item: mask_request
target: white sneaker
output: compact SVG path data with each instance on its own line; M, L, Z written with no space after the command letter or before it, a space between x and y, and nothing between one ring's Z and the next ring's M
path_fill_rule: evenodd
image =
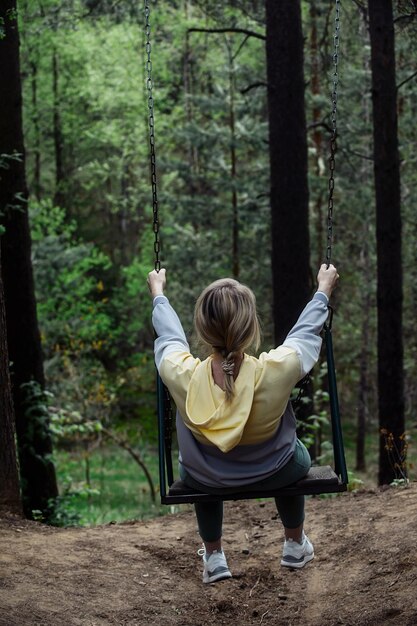
M203 557L203 563L204 567L203 574L203 583L211 583L233 577L228 567L225 555L223 551L214 551L207 557L205 549L204 547L197 551L199 555Z
M314 558L314 549L312 544L304 532L301 544L292 539L285 540L283 551L283 556L280 565L292 568L302 568L308 562Z

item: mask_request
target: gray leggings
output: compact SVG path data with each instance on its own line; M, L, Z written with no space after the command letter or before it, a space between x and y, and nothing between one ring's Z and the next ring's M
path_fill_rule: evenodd
M293 456L289 462L275 474L257 483L242 486L238 488L210 489L210 493L219 495L241 491L255 491L271 489L278 489L293 483L305 476L311 465L309 453L301 441L297 440L295 451ZM221 538L223 521L223 501L196 503L195 508L200 537L206 542L214 542ZM296 528L304 522L304 512L305 496L280 496L275 499L276 506L283 525L287 528ZM180 475L182 480L191 487L200 491L207 491L207 487L197 482L180 465Z

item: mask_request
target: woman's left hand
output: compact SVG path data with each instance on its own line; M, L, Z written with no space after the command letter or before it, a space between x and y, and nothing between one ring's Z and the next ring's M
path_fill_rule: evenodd
M149 290L151 294L152 298L154 298L159 295L163 295L166 284L166 271L163 267L159 271L153 270L148 275L147 282Z

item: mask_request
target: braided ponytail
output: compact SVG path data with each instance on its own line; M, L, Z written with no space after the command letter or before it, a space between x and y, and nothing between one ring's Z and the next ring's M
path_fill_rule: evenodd
M256 308L256 301L253 292L246 286L233 279L221 279L208 286L199 297L196 304L194 316L194 323L197 334L202 341L216 352L221 354L223 358L221 365L224 375L224 381L226 401L231 401L234 396L234 375L237 362L243 352L252 346L257 350L260 340L260 331Z
M234 378L236 362L236 358L240 355L236 352L230 352L226 357L224 361L222 361L221 366L224 373L224 381L225 389L226 401L230 401L234 396Z

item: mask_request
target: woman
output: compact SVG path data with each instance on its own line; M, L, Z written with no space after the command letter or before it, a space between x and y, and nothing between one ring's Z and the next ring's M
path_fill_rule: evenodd
M148 284L153 301L153 324L158 337L155 342L155 358L157 367L177 406L177 427L181 478L190 486L198 490L221 495L228 492L282 488L305 476L311 464L308 452L296 435L296 422L289 399L294 386L317 362L321 345L320 333L327 316L328 301L339 277L335 267L322 264L318 274L318 289L282 345L256 358L247 354L248 349L259 347L260 333L254 294L249 288L232 279L222 279L211 284L200 295L196 303L194 321L197 336L209 348L210 356L202 361L192 355L180 321L164 294L166 283L166 270L152 271L148 276ZM203 541L203 582L208 583L231 577L222 546L223 502L195 504L200 536ZM304 496L276 497L276 506L284 527L285 539L281 565L299 569L314 558L313 546L304 532Z

